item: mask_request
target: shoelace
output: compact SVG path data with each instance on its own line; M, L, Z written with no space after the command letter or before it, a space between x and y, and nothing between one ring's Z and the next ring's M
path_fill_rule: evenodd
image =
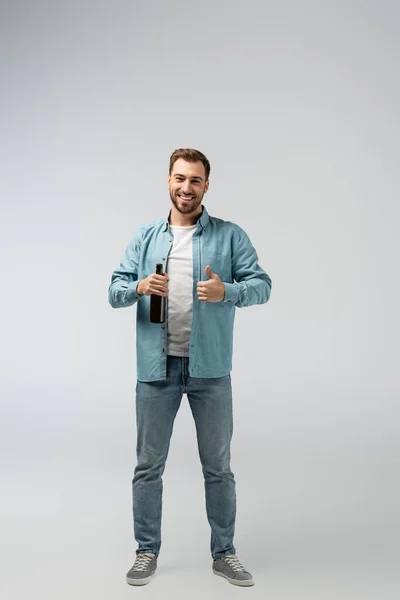
M142 554L138 554L134 564L133 569L135 571L145 571L147 568L150 562L154 557L154 555L152 554L140 553Z
M235 572L240 571L245 571L245 569L238 559L235 555L226 555L222 557Z

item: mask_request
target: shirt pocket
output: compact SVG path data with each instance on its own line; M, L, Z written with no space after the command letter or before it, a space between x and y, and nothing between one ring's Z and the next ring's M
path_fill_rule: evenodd
M228 283L232 283L232 260L230 251L227 249L221 249L217 250L213 258L213 263L210 262L211 269L219 276L222 281Z

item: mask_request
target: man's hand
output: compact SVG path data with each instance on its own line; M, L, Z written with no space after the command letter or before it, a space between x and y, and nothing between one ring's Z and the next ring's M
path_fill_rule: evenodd
M151 295L168 296L168 287L169 275L165 273L161 275L154 273L144 279L140 280L137 286L137 293L141 295Z
M197 293L199 301L214 302L218 302L224 299L225 293L225 288L224 284L221 280L217 274L213 273L209 265L206 265L205 271L210 280L206 281L199 281L197 284Z

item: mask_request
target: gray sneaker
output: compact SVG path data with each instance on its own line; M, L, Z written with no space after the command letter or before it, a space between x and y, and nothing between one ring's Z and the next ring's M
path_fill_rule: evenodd
M126 580L129 585L144 585L150 582L156 571L157 565L157 559L154 553L139 553L136 557L135 563L126 575Z
M212 569L214 574L225 578L232 584L240 586L251 586L255 584L250 573L245 570L235 555L225 555L214 560Z

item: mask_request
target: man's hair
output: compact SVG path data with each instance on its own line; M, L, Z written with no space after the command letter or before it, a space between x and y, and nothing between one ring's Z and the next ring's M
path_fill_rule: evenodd
M174 151L170 157L169 170L169 175L171 175L174 163L180 158L181 158L188 162L202 162L205 168L206 182L209 178L210 170L210 164L206 156L201 152L195 149L191 148L181 148Z

